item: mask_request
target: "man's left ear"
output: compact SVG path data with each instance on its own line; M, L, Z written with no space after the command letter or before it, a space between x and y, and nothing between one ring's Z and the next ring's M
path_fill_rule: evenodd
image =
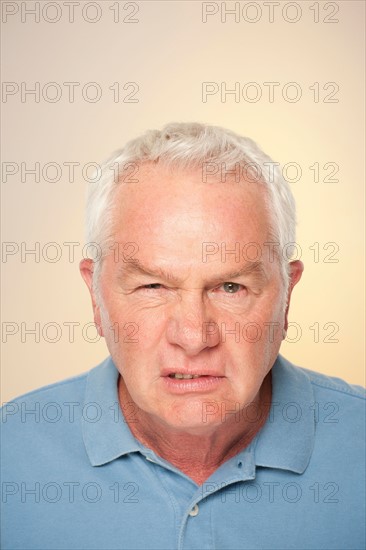
M284 330L287 331L288 325L288 314L290 303L291 296L294 286L298 283L301 278L304 269L304 265L299 259L289 263L289 286L287 296L287 304L285 312L285 317Z

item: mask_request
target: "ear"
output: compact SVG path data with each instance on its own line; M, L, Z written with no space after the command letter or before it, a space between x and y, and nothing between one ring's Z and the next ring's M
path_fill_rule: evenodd
M93 280L94 264L93 260L84 258L80 263L79 267L81 275L89 290L92 302L93 313L94 317L94 322L100 336L104 336L102 328L100 312L100 306L98 305L93 287Z
M294 287L300 280L304 269L304 264L299 260L295 260L297 261L290 262L289 267L290 268L289 273L289 286L287 296L287 304L285 312L285 316L284 331L287 331L288 325L288 315L292 291Z

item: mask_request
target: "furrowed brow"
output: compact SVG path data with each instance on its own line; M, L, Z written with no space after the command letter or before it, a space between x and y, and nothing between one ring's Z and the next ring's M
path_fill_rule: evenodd
M119 268L119 276L122 277L138 275L149 277L154 277L171 282L178 285L181 283L181 280L172 274L161 268L152 268L147 266L143 266L139 263L135 262L126 262ZM267 281L268 278L263 265L262 261L254 261L246 264L238 270L224 274L213 276L211 283L226 282L244 276L252 277L260 281Z
M133 262L125 262L119 270L119 274L121 277L131 275L140 275L150 277L155 277L166 280L170 282L179 283L179 279L172 274L166 271L161 268L153 268L146 266L142 266L141 263Z
M263 264L261 261L255 261L245 264L243 267L236 271L225 274L224 275L225 278L229 277L230 278L235 278L244 275L249 275L254 274L265 275L265 272Z
M231 279L235 279L244 276L251 276L264 281L268 279L266 272L264 268L263 262L259 261L253 261L246 264L238 270L224 274L220 275L218 279L217 277L214 279L221 280L230 281Z

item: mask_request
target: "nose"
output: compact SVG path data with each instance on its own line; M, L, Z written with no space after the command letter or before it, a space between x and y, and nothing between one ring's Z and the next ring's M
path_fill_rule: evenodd
M211 327L217 327L209 311L210 305L204 302L203 295L199 292L188 291L185 295L181 297L180 301L175 303L168 319L166 336L169 343L178 346L183 349L188 356L193 356L198 354L206 348L211 348L217 345L220 340L219 331ZM210 327L208 331L206 327Z

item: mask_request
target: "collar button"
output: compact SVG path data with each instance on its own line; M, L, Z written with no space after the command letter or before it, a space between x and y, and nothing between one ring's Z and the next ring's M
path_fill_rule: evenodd
M197 504L195 504L195 505L189 513L189 516L193 517L197 516L199 512L199 508Z

